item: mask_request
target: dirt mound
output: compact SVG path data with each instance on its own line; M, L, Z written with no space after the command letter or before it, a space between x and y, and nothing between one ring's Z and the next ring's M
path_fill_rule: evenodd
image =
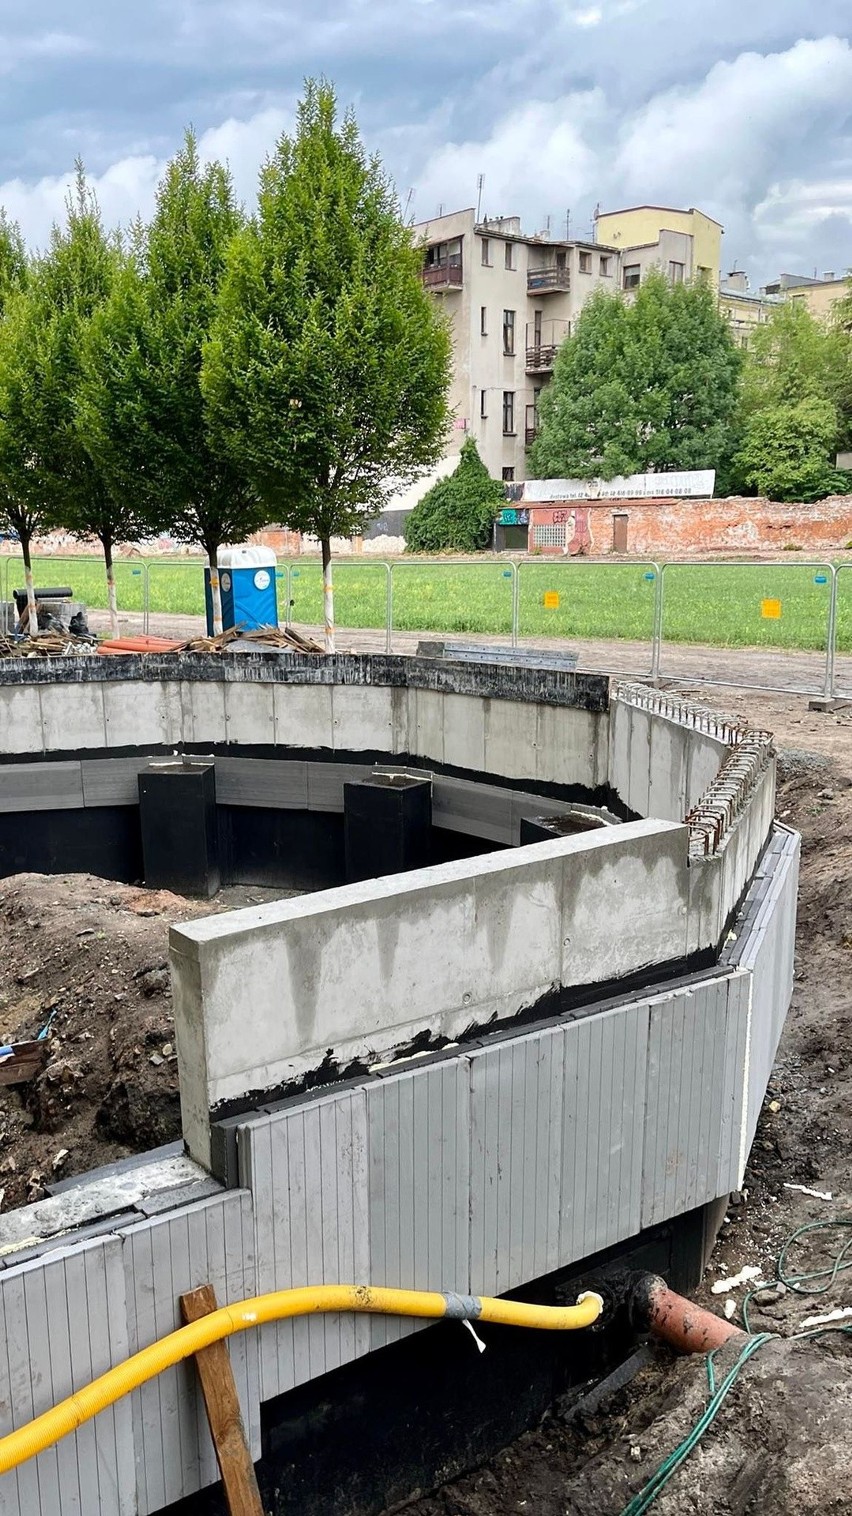
M4 1210L40 1198L47 1183L177 1139L181 1133L178 1083L168 962L168 931L171 924L285 895L283 891L235 888L224 891L212 902L187 900L176 895L113 883L88 875L17 875L0 881L0 1044L31 1039L46 1031L46 1064L27 1085L0 1088L0 1202Z
M56 876L19 875L0 882L0 1042L21 1041L46 1031L47 1065L28 1085L0 1088L0 1143L6 1156L0 1164L4 1209L39 1197L46 1181L76 1173L137 1150L171 1141L180 1135L179 1099L167 954L169 924L210 910L166 893L147 892L84 875Z

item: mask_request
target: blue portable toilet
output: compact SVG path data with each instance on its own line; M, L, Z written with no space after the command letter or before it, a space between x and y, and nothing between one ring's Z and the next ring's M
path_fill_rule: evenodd
M219 549L218 560L224 631L234 627L249 631L278 624L276 581L276 555L267 547L238 546ZM208 636L213 634L213 609L209 567L205 567L205 597Z

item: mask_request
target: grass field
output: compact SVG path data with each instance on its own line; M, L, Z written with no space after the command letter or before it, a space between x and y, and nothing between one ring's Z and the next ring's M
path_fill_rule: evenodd
M783 562L760 564L674 564L665 569L663 631L665 641L736 647L750 646L823 650L826 645L831 576L804 564ZM656 578L649 564L525 561L519 571L519 635L651 641ZM404 559L393 568L393 628L402 631L510 634L512 626L512 570L506 562L486 558L480 562L423 563ZM382 628L386 621L387 572L383 564L361 559L337 561L334 568L336 619L341 628ZM148 560L150 612L204 615L203 569L199 560ZM106 588L101 560L50 558L35 567L37 582L64 580L73 586L75 595L97 610L106 608ZM318 562L303 559L291 565L292 620L316 626L322 621L321 571ZM144 570L138 561L125 560L116 565L119 608L141 612L144 601ZM837 648L852 651L852 570L840 573L837 614ZM780 601L781 617L772 620L762 614L763 601ZM8 562L8 589L23 581L18 562ZM279 615L283 621L287 571L279 570ZM558 607L545 606L545 592L558 593Z

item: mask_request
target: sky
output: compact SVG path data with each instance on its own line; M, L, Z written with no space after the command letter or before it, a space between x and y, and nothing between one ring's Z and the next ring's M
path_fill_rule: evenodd
M354 106L366 144L381 155L413 219L476 204L478 175L482 174L482 214L520 214L528 232L551 226L555 235L588 236L596 203L604 210L640 203L699 207L724 224L723 264L746 269L755 288L782 272L844 272L852 263L852 57L850 0L390 0L78 0L42 0L25 7L17 0L0 0L0 200L33 247L42 246L61 211L75 158L82 157L108 224L126 224L138 213L149 215L164 164L192 123L205 155L228 159L239 196L252 207L259 165L291 121L303 78L322 73L336 84L341 104Z

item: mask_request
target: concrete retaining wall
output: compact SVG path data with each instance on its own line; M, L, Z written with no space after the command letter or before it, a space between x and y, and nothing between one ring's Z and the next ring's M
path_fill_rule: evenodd
M352 1058L374 1062L420 1035L454 1038L467 1028L510 1018L563 987L590 985L624 977L651 964L678 960L711 946L712 912L691 918L685 827L663 822L641 821L495 855L488 855L205 919L171 929L171 952L184 1133L195 1158L210 1162L209 1113L225 1103L277 1087L316 1069L327 1058L344 1067ZM237 1016L245 1035L232 1035Z
M36 667L0 666L0 756L81 754L86 751L175 750L184 746L290 748L306 752L416 756L450 768L550 784L596 787L606 782L608 766L608 684L604 678L510 668L444 665L439 660L342 656L334 659L244 654L226 661L204 657L173 659L82 660L72 668Z
M614 698L610 710L609 779L613 788L627 807L638 815L681 821L696 804L714 778L730 750L730 742L690 723L632 703L628 699Z
M178 1190L160 1199L166 1210L135 1220L104 1214L99 1236L54 1234L47 1252L29 1256L26 1238L50 1201L13 1215L21 1261L5 1247L0 1258L0 1436L176 1325L178 1293L210 1280L223 1304L261 1290L354 1279L407 1287L495 1293L516 1287L714 1199L739 1183L791 989L798 838L778 828L735 925L735 938L718 968L657 990L589 1007L585 1013L392 1066L324 1092L299 1096L228 1122L238 1187L186 1201ZM0 1481L1 1516L144 1516L216 1480L215 1464L193 1369L184 1365L161 1378ZM332 1316L300 1320L231 1338L230 1349L253 1453L259 1453L260 1403L412 1331L407 1321ZM91 1222L96 1210L83 1197L76 1209Z

